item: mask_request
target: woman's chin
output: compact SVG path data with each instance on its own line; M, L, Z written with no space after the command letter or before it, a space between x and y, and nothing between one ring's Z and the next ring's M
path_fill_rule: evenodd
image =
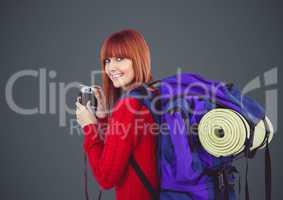
M114 84L112 85L116 88L122 88L123 86L123 84Z
M126 89L131 88L132 84L126 83L127 84L121 83L116 83L116 85L113 81L113 86L116 88L120 88L124 90L128 90Z

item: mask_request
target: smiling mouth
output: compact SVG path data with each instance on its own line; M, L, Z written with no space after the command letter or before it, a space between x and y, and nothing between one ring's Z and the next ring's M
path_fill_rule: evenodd
M119 78L123 76L123 73L117 73L119 74L114 74L110 76L114 79L115 79Z

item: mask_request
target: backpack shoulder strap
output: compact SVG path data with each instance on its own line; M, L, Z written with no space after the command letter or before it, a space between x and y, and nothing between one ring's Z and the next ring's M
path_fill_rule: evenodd
M157 191L155 191L155 190L147 178L138 164L134 158L132 154L129 160L129 162L132 167L140 179L143 184L151 195L153 200L157 200L159 199L159 195Z

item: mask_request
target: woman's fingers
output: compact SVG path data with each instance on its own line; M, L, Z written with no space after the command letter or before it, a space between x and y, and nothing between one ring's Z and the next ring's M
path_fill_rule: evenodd
M78 100L76 101L80 103L82 98L81 96L78 96L76 100Z
M79 102L80 98L81 97L77 97L77 101L75 102L76 108L75 112L77 121L81 126L82 127L86 126L88 124L97 123L95 116L92 111L90 101L87 102L86 106L83 105Z
M86 105L86 107L92 114L91 102L89 100Z
M104 101L105 100L105 96L103 91L101 90L99 90L99 94L101 99Z
M78 109L76 109L75 113L77 117L78 117L78 116L80 112L80 110Z
M94 94L97 100L97 107L95 113L96 116L100 118L103 118L105 114L106 110L105 111L106 103L105 99L106 99L103 91L101 87L100 86L98 87L92 87Z
M86 105L87 106L84 106L78 102L76 102L76 106L77 106L75 113L77 116L80 114L86 109L92 113L91 104L90 103L92 102L88 101Z
M99 93L97 89L94 89L94 93L96 98L100 98Z
M101 86L97 85L92 85L91 87L93 92L98 91L96 90L101 90L102 89Z
M101 93L101 89L99 89L95 88L94 90L94 94L96 98L97 99L99 104L102 103L103 99Z
M94 92L97 99L98 98L102 101L104 102L105 100L105 96L101 87L99 88L94 88Z
M76 106L79 111L84 109L84 106L83 105L78 102L80 101L76 101L75 106L76 104Z

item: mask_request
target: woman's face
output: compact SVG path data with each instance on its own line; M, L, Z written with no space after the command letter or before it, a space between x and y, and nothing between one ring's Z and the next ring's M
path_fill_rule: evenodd
M112 80L114 87L118 88L122 88L123 90L127 90L127 89L131 84L134 79L134 73L132 61L133 60L126 58L113 57L105 59L105 70L110 79Z

